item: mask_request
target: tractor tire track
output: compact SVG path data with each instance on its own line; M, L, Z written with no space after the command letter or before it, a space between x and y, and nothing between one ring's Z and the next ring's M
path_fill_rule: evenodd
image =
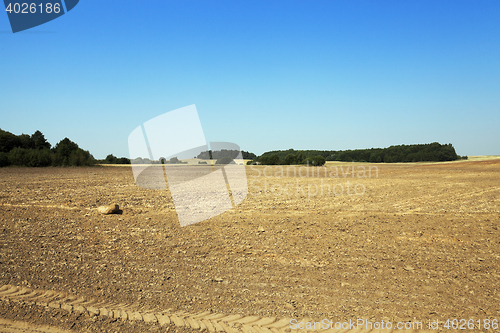
M171 325L214 332L239 333L274 333L291 332L290 323L291 318L284 318L253 316L245 316L234 314L213 313L209 311L191 314L183 311L172 312L170 309L159 312L140 310L133 304L121 304L109 302L100 302L94 299L72 296L62 292L38 290L10 285L2 285L0 289L0 299L9 302L23 302L56 309L60 309L70 312L77 312L92 316L102 316L125 321L142 321L146 323L157 323L162 326ZM355 329L351 330L339 329L321 329L316 331L328 333L343 333L374 332L378 330ZM297 322L313 322L312 318L303 318ZM388 329L383 331L388 333L395 330ZM414 332L414 330L405 330L405 332ZM312 333L314 330L303 330ZM423 330L418 332L427 332Z
M248 316L219 314L208 312L190 314L183 311L173 312L169 310L158 312L139 311L133 304L121 304L106 302L100 302L94 299L72 296L62 292L38 290L10 285L2 285L0 289L0 299L16 302L26 302L46 307L65 310L69 312L78 312L94 316L106 316L110 318L134 321L143 321L147 323L157 323L163 326L172 324L195 329L206 330L210 332L224 332L231 333L241 332L250 333L273 332L277 333L290 331L289 326L290 318L278 320L273 317Z

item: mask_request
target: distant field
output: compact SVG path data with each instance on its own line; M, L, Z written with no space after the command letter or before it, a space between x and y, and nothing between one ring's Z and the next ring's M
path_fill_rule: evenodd
M384 164L393 165L422 164L434 164L453 163L457 163L471 161L482 161L500 159L500 156L492 155L486 155L484 156L468 156L468 160L460 160L445 162L411 162L389 163L381 163L359 162L344 162L328 161L324 164L327 166L334 165L339 165L352 164L352 163L361 165L366 164L382 165Z
M468 159L474 161L489 160L496 159L500 159L500 156L496 155L485 155L483 156L468 156Z
M500 156L494 155L486 155L482 156L469 156L467 160L460 160L448 162L419 162L397 163L377 163L374 165L391 164L426 164L430 163L434 164L439 163L454 163L470 161L479 161L500 159ZM345 162L327 161L324 166L335 166L355 164L365 165L371 163L365 162ZM178 164L174 166L191 165L200 165L199 162L202 161L207 161L209 160L193 159L181 160L184 162L189 162L186 164ZM115 164L99 164L102 166L129 166L131 165ZM247 162L252 160L245 159L244 164L246 165ZM212 164L215 163L212 159Z
M180 161L185 162L189 162L186 164L166 164L169 166L198 165L204 165L206 164L201 164L198 162L205 162L215 164L216 161L212 160L194 159L185 159ZM131 165L123 164L100 164L98 165L105 166L129 166ZM245 165L250 160L246 159L247 160L243 160Z

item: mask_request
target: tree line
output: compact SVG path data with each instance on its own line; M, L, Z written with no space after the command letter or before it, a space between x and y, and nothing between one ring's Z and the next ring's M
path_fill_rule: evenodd
M361 149L340 151L328 150L296 150L292 149L266 152L259 156L246 151L241 151L243 159L252 159L247 164L280 165L295 165L306 164L314 166L322 166L327 161L386 163L407 162L434 162L451 161L459 159L467 159L467 156L458 156L452 144L441 144L437 142L427 144L399 145L382 148ZM110 153L104 160L97 160L87 151L82 149L75 143L66 137L53 147L39 130L31 135L24 134L18 135L0 129L0 167L12 165L17 166L39 167L52 166L85 166L97 164L131 164L130 159L123 157L119 158ZM197 158L206 160L211 159L216 160L218 164L229 164L240 152L236 150L225 150L213 151L209 150L199 154ZM136 163L160 163L162 162L139 158L132 161ZM163 163L173 164L184 163L174 157L168 161L163 161Z
M131 164L130 158L122 157L119 158L110 153L104 160L96 160L96 163L101 164Z
M41 167L50 166L78 166L91 165L95 163L95 159L89 152L79 148L77 144L67 138L65 138L59 142L53 147L47 141L42 133L38 130L30 136L26 134L16 135L7 131L0 129L0 166L7 166L11 165L16 166Z
M320 154L314 153L314 151L298 151L290 150L283 154L279 154L280 151L276 152L267 152L260 156L258 159L247 162L247 164L253 164L257 163L264 165L298 165L305 164L313 166L323 166L327 160Z
M408 162L434 162L451 161L461 159L467 159L467 156L461 156L457 155L455 150L451 143L447 144L441 144L437 142L426 144L402 145L391 146L386 148L380 148L362 149L338 151L298 150L291 149L284 151L272 151L263 153L260 157L255 158L248 164L257 163L267 165L284 165L305 164L322 166L327 161L358 162L385 163Z
M196 156L196 158L201 159L212 159L216 160L221 159L226 159L230 158L231 160L237 157L240 152L239 150L229 150L223 149L221 150L213 151L211 150L202 152ZM241 151L242 157L244 159L254 159L258 157L253 153L246 151Z
M52 166L88 166L100 163L110 163L115 164L130 163L130 160L126 158L118 158L111 154L107 156L105 160L96 160L90 152L81 148L67 137L58 142L54 147L47 141L42 132L38 130L31 135L24 134L16 135L10 132L0 129L0 167L11 166L43 167Z

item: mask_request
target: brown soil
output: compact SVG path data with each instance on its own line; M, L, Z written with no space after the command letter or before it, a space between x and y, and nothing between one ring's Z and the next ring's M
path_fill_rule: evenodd
M325 178L324 169L309 168L307 177L280 174L280 167L247 167L249 194L243 203L231 210L207 221L180 228L169 191L140 189L136 186L130 168L0 168L0 284L60 291L107 301L126 303L148 311L181 310L192 313L206 310L229 314L321 319L326 318L337 321L362 318L374 321L420 321L427 323L428 319L500 319L500 160L441 164L378 165L368 174L369 164L338 164L338 179L330 168ZM97 206L118 203L123 213L103 216L96 212ZM85 331L69 314L61 327ZM105 325L118 325L102 322L101 331L128 330ZM54 325L42 315L36 323ZM24 308L20 319L37 310Z

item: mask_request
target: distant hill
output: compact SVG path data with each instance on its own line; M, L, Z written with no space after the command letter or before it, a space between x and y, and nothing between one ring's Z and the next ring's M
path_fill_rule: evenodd
M400 145L391 146L387 148L379 148L348 150L341 151L315 150L297 150L291 149L284 151L271 151L263 153L260 157L254 159L253 163L259 162L260 164L273 165L286 164L284 165L297 164L307 164L316 165L321 163L320 157L326 161L363 162L367 162L378 163L383 162L387 163L406 162L426 162L431 161L435 162L450 161L461 159L467 159L467 156L462 157L456 154L454 147L450 144L441 144L437 142L426 144Z

